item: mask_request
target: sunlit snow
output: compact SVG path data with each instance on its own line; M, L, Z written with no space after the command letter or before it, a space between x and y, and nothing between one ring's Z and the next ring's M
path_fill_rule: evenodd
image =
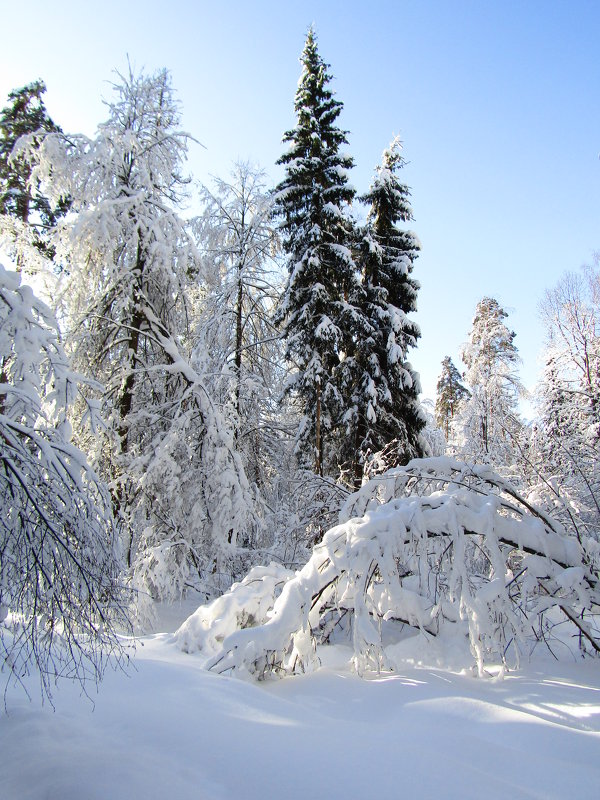
M600 779L600 675L595 662L559 663L544 653L527 668L500 681L475 678L465 664L468 659L457 647L453 672L438 667L432 649L423 650L418 636L394 653L400 662L397 673L357 677L349 667L350 651L342 647L328 649L325 666L312 675L256 684L204 672L200 656L183 654L165 633L141 638L131 674L110 673L92 702L81 697L77 686L65 686L55 694L56 711L9 691L8 714L0 717L0 794L4 800L150 800L168 798L175 800L259 800L280 795L290 798L394 797L489 800L595 798Z

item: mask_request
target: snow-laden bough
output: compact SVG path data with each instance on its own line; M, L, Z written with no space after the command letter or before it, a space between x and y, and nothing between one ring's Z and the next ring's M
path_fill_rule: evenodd
M521 655L549 635L548 614L556 608L564 614L583 647L600 653L600 641L592 619L600 604L597 574L588 562L583 545L487 466L467 465L448 458L414 460L371 480L348 499L340 514L340 523L327 532L302 570L293 573L275 565L259 568L213 603L197 610L176 633L178 645L187 651L201 650L208 658L209 669L257 678L308 671L319 665L315 646L331 641L333 632L343 629L352 641L357 672L389 668L383 643L413 627L430 639L450 625L465 631L480 675L488 662L517 663Z

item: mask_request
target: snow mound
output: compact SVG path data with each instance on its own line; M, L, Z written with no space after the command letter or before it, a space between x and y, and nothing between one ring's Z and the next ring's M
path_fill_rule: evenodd
M28 704L20 692L10 703L10 714L0 716L0 739L3 757L0 774L2 800L118 800L175 798L179 800L263 800L279 791L288 799L399 796L399 787L412 800L507 800L538 798L584 800L595 797L600 779L600 680L596 663L565 664L547 660L496 683L437 669L406 665L395 675L368 674L362 681L343 668L324 669L298 679L257 684L234 680L201 670L201 657L182 654L162 635L145 638L134 656L136 669L130 677L120 672L107 674L93 707L81 699L78 687L63 684L55 696L55 709ZM328 647L331 656L342 648Z

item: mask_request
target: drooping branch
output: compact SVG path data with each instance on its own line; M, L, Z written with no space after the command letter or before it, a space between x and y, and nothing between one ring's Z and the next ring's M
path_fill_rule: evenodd
M505 659L511 643L518 659L518 649L532 634L533 622L553 607L560 609L588 641L594 650L600 653L600 642L594 629L577 616L583 612L591 613L600 603L596 577L584 562L582 549L576 538L565 535L557 524L487 468L477 468L446 459L412 461L406 468L393 470L373 480L347 500L340 524L327 532L302 570L287 579L280 594L273 602L266 619L255 626L234 628L209 654L208 668L261 677L267 672L282 674L310 669L317 663L315 649L332 613L350 622L358 672L386 664L381 635L381 625L410 626L431 635L462 618L467 622L473 655L481 672L487 659ZM210 609L199 609L207 620L211 617ZM427 484L428 495L415 494ZM362 508L361 517L351 513Z

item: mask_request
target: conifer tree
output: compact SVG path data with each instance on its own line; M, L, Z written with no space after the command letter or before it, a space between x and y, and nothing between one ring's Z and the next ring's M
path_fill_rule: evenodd
M367 324L356 338L355 370L358 378L354 388L355 401L347 432L355 434L345 440L353 463L354 482L359 485L367 453L380 451L394 441L392 463L397 464L405 463L411 458L423 455L423 443L419 436L426 422L418 400L420 389L419 377L407 360L408 349L416 345L421 331L408 315L416 310L416 298L419 284L411 275L420 246L414 233L400 228L399 224L413 219L408 187L399 181L396 172L404 165L399 138L395 138L383 154L369 191L361 200L371 205L360 246L363 285L362 306Z
M446 356L442 362L442 371L437 384L437 395L435 409L436 422L442 430L447 441L450 435L451 427L457 413L461 401L469 397L470 393L461 382L461 375L450 357Z
M559 361L551 350L547 353L540 383L537 390L538 409L543 432L540 449L547 470L553 472L561 465L563 452L565 447L570 449L575 440L579 445L581 425L580 427L581 416L578 408L573 406L572 397L561 373Z
M33 245L45 255L53 254L45 235L48 229L55 225L58 217L65 211L67 204L64 199L52 205L37 187L31 185L30 181L32 169L28 160L13 150L20 136L59 132L60 128L53 122L46 110L42 96L47 88L41 79L28 85L10 92L8 96L9 103L0 114L0 214L13 218L25 225L30 224Z
M342 108L329 86L332 77L318 52L315 34L310 28L301 58L302 72L295 98L296 126L282 137L290 147L277 163L285 166L285 177L277 188L276 203L281 216L289 278L278 312L287 346L287 357L298 367L295 379L290 386L299 399L303 416L297 436L297 452L305 465L312 465L318 474L336 472L337 453L330 446L332 433L338 426L344 412L344 402L336 383L339 365L351 347L357 320L360 315L355 302L360 283L351 250L353 226L344 211L354 196L354 190L348 182L347 171L353 164L352 158L340 152L342 145L347 144L346 133L335 124Z

